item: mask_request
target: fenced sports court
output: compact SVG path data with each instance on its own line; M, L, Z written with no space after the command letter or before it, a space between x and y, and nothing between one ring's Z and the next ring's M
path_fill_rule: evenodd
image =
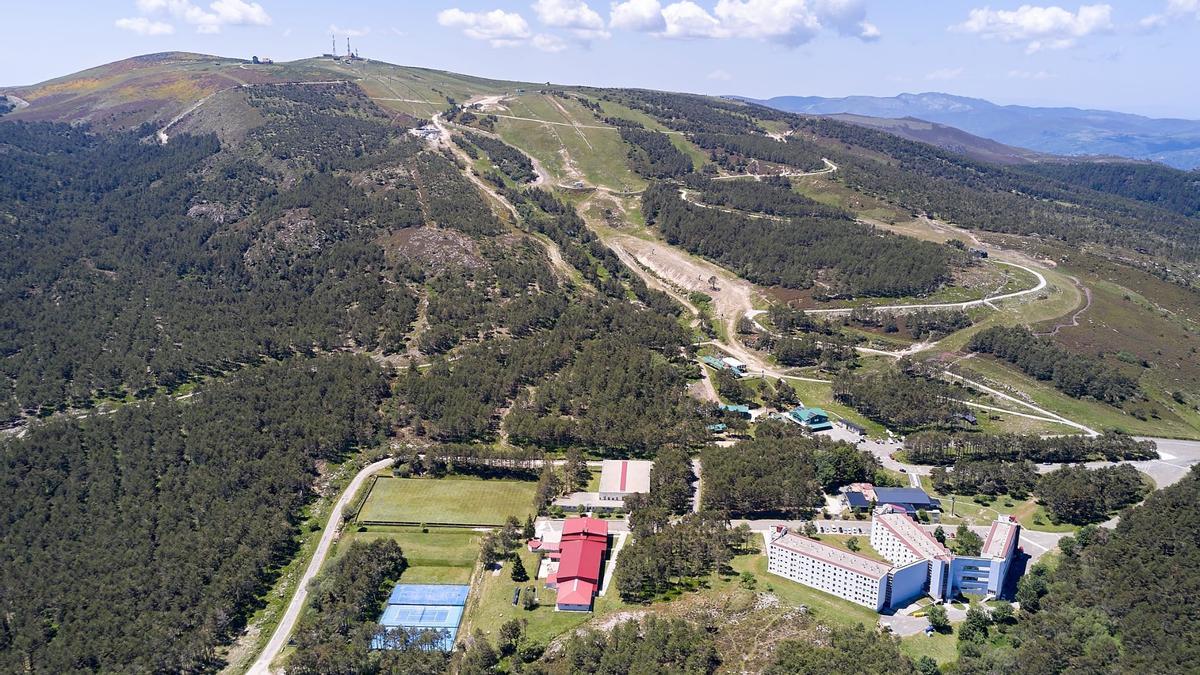
M386 628L403 628L410 631L438 631L442 637L437 643L443 650L450 651L453 647L465 608L470 586L453 584L409 584L399 583L395 587L379 620L380 625ZM376 648L387 648L381 643L376 643Z

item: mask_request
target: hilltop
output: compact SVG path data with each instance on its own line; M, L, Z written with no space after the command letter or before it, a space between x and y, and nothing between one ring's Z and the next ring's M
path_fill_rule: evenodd
M424 68L405 68L365 61L341 61L318 57L283 63L255 64L249 60L183 52L165 52L132 57L33 85L1 89L0 93L19 97L29 104L11 118L32 121L87 122L98 128L111 130L132 128L141 124L167 122L213 94L244 86L287 82L356 81L377 77L380 67L388 75L378 85L398 88L397 98L436 99L457 95L465 99L475 92L503 91L515 84L460 75Z

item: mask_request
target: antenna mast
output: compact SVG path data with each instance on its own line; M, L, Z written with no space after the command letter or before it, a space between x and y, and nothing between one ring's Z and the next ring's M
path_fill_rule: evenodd
M332 52L332 56L337 57L336 46L336 37L331 33Z
M353 52L351 50L350 42L350 38L351 37L347 36L346 41L347 46L346 49L346 53L347 57L351 57L353 56Z

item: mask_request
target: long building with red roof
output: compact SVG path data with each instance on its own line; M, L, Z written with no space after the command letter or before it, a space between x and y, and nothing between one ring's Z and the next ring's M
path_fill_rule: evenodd
M547 579L548 584L552 582L557 588L556 608L565 611L590 611L594 598L600 587L603 564L608 548L608 521L587 517L566 519L558 551L559 557L558 568L552 579Z

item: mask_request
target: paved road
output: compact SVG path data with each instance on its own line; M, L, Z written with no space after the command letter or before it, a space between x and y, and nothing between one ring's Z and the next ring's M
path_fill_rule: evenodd
M328 553L342 521L342 512L358 490L370 475L391 465L395 458L388 458L368 465L353 478L331 511L322 536L310 562L299 582L288 606L266 647L248 671L246 675L269 675L271 663L287 643L307 598L309 584L319 571Z

